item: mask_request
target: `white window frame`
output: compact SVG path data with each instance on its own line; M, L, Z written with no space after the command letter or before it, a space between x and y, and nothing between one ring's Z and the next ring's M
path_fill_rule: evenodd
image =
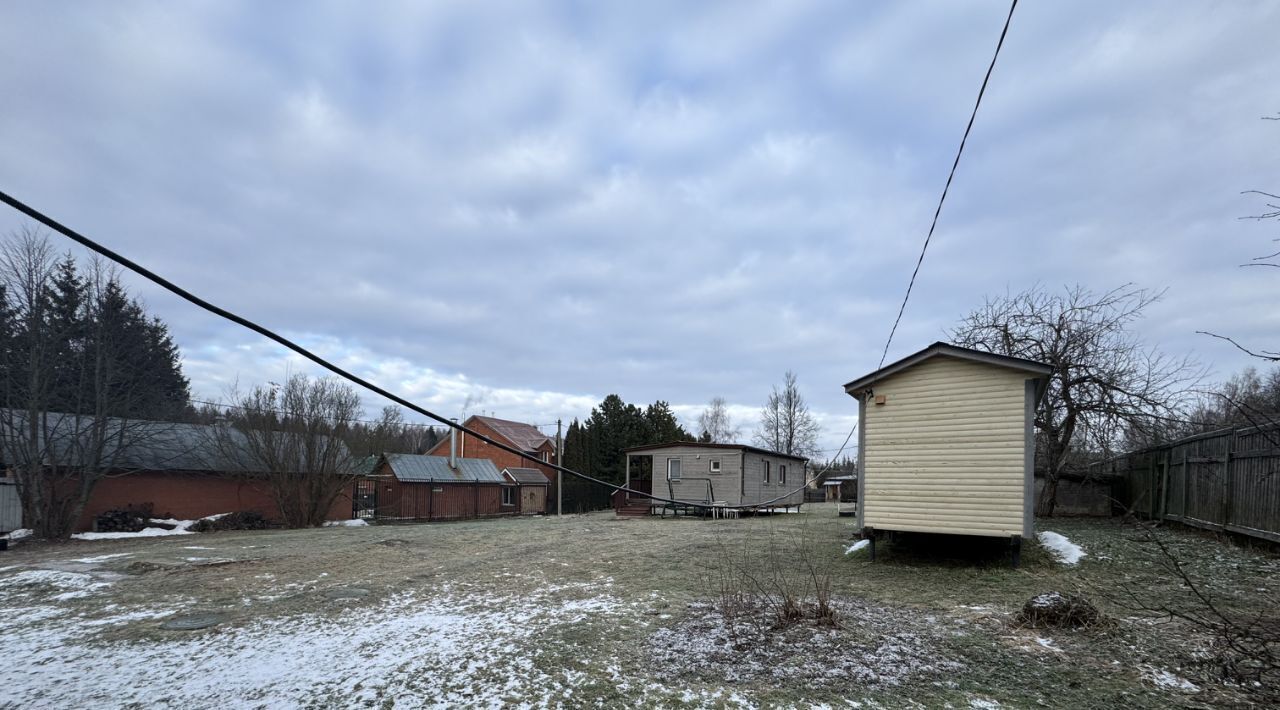
M502 505L508 507L514 507L516 504L516 486L504 485L502 488ZM508 497L510 500L508 503Z
M768 460L762 460L763 467L762 484L770 484L770 473L771 475L770 466L771 462Z
M721 459L717 457L709 459L709 473L714 474L720 474L722 471Z
M678 457L667 458L667 481L678 481L682 480L682 459ZM673 461L676 465L676 475L672 477L672 467Z

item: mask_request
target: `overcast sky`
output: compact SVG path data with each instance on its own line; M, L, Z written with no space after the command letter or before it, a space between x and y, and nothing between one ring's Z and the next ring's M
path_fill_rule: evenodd
M875 368L1008 8L1006 2L784 2L767 3L77 3L7 2L0 10L0 187L234 312L281 331L383 385L449 416L470 409L538 423L583 416L607 393L638 403L667 399L690 424L708 398L724 395L748 432L769 389L791 368L824 427L822 446L838 447L856 412L840 385ZM924 347L989 294L1072 284L1103 290L1128 282L1168 292L1138 328L1151 345L1197 356L1221 378L1248 364L1238 351L1193 332L1213 328L1260 347L1280 345L1280 279L1274 270L1236 266L1267 251L1279 225L1240 220L1263 206L1243 189L1280 190L1280 123L1260 119L1280 113L1280 5L1274 2L1024 3L1019 7L890 358ZM311 368L266 341L131 278L130 285L174 330L196 395L217 399L230 383L254 384ZM5 208L0 231L13 232L24 220Z

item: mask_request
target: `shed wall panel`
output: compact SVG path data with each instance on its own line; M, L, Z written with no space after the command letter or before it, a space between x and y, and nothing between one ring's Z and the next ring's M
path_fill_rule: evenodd
M895 374L874 385L874 396L866 405L862 432L865 494L860 504L864 526L878 529L995 536L1024 535L1027 373L955 358L937 357ZM885 404L873 404L876 398L884 396Z

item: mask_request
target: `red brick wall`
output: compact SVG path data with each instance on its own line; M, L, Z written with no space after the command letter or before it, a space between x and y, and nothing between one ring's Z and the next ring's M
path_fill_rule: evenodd
M77 531L91 530L95 516L105 511L150 503L156 516L195 519L220 513L248 510L260 512L269 519L279 521L278 509L268 490L260 484L234 476L171 472L145 472L105 478L98 482L77 524ZM349 490L336 499L326 519L331 520L351 519L352 502Z
M535 468L543 472L550 481L553 488L558 474L556 470L535 459L527 458L512 454L462 432L457 432L458 444L457 453L459 457L490 459L500 472L503 468ZM480 420L468 419L465 425L489 437L510 444L506 439ZM427 453L434 456L449 456L450 444L447 436ZM554 445L550 440L538 450L547 452L550 461L555 462Z

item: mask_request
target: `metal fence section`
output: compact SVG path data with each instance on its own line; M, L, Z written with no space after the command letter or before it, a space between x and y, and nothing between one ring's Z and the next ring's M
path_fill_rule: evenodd
M1114 495L1121 504L1136 513L1154 519L1169 520L1212 530L1227 531L1280 543L1280 424L1209 432L1092 464L1089 472L1096 477L1115 476Z

